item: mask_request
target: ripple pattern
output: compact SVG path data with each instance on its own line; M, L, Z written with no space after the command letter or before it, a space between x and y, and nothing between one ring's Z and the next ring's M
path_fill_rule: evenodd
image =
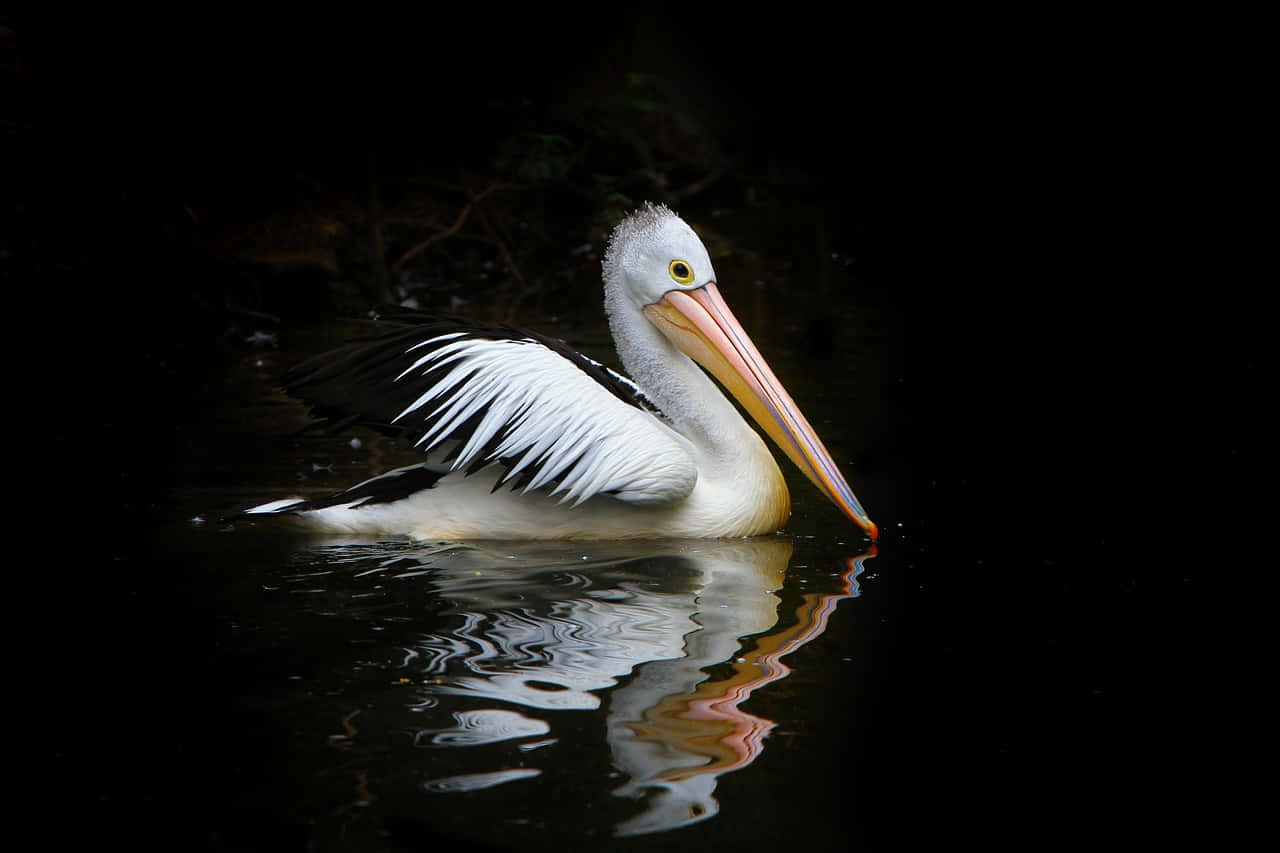
M429 745L454 747L481 745L529 736L536 736L548 734L551 729L546 722L529 718L513 711L494 709L483 709L454 712L455 727L437 730L424 729L415 734L415 745Z

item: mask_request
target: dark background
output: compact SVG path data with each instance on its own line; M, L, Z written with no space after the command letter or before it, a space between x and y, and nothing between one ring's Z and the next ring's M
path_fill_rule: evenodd
M10 293L18 402L53 473L31 477L27 505L62 506L71 483L112 481L106 507L93 508L93 488L77 487L77 536L105 557L115 530L146 522L147 495L173 485L170 464L136 449L167 444L166 414L198 405L187 383L243 349L245 334L264 327L277 333L364 311L402 283L391 264L426 234L451 224L472 193L500 184L487 201L501 235L522 219L599 244L616 213L647 198L702 212L751 200L776 227L761 253L786 254L789 221L828 221L828 248L863 265L869 298L913 331L903 357L921 389L913 410L955 510L931 583L936 620L958 628L953 665L902 657L932 675L926 686L899 687L896 701L932 723L930 742L913 745L928 772L926 802L886 802L872 840L956 838L1011 844L1145 837L1212 825L1208 793L1252 742L1260 711L1241 656L1209 662L1201 623L1214 609L1206 572L1215 565L1247 585L1232 544L1200 538L1258 515L1232 493L1207 510L1170 467L1237 473L1248 434L1196 451L1176 436L1187 410L1152 424L1137 415L1172 385L1192 409L1248 397L1259 368L1239 336L1211 334L1222 309L1207 304L1198 326L1236 369L1207 385L1205 366L1181 344L1168 351L1175 280L1149 256L1184 250L1153 237L1156 210L1193 179L1167 180L1182 130L1205 123L1196 44L1152 54L1153 30L1143 22L1030 20L734 12L730 18L646 4L643 12L598 8L559 13L400 14L360 5L339 16L265 20L258 11L188 10L173 19L62 20L19 15L2 18L0 277ZM60 611L77 633L111 628L91 603L117 592L100 574ZM573 316L574 292L544 281L520 317ZM1177 519L1176 532L1135 551L1120 544L1150 514ZM548 268L537 240L510 240L524 272ZM1239 726L1200 731L1228 694ZM428 290L439 271L410 264L408 282ZM72 716L55 708L31 712L56 730ZM62 535L56 516L40 512L32 531ZM1254 638L1246 603L1233 637ZM1257 797L1242 796L1231 814L1247 817ZM83 687L109 691L108 681L85 676ZM471 239L494 241L473 217Z
M967 432L1007 459L1035 459L1025 488L1103 519L1110 516L1117 490L1093 488L1104 432L1094 414L1114 406L1126 311L1150 286L1135 275L1127 251L1142 238L1135 211L1150 168L1138 127L1160 108L1124 73L1135 60L1122 33L1072 48L1083 35L1028 22L1023 39L988 34L994 20L720 16L647 6L644 12L590 10L551 21L539 15L393 15L364 8L330 18L271 19L224 14L66 21L16 18L7 33L4 274L24 303L52 318L67 342L44 354L75 375L90 360L129 382L79 382L79 410L156 423L150 412L188 400L183 376L253 331L353 315L397 293L401 271L426 292L455 270L395 264L416 242L452 224L472 193L498 187L484 202L520 265L551 265L536 247L551 232L599 244L618 215L643 200L666 201L702 220L719 207L757 208L759 253L813 255L813 222L823 220L822 249L852 261L887 315L909 318L911 373L930 382L922 418L977 413L985 427ZM597 300L543 281L543 298L522 314L598 313ZM1037 510L1004 532L1034 524L1068 532L1083 525ZM462 234L494 242L475 217ZM515 224L531 220L545 233L520 234Z

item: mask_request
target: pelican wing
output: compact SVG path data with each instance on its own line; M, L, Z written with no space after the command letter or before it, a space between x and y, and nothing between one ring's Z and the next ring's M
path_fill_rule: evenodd
M697 477L690 443L672 429L631 382L555 340L506 326L487 325L402 313L394 318L403 325L382 336L348 346L300 365L285 377L285 390L311 403L316 413L343 425L358 423L406 435L426 452L446 449L449 468L469 474L494 464L507 469L497 483L528 491L545 488L575 505L602 493L629 502L660 505L677 502L690 495Z

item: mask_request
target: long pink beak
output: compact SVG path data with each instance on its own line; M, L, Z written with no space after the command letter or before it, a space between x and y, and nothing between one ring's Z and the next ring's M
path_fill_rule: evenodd
M645 307L646 316L679 348L710 372L729 391L808 478L874 541L878 532L817 435L725 303L713 281L692 290L670 290L658 301Z

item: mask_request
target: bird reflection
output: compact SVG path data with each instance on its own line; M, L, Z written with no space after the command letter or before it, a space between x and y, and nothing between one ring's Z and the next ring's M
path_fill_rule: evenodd
M664 831L712 817L720 810L714 794L719 775L747 767L760 755L775 724L740 707L755 691L791 672L781 659L822 633L838 601L858 594L858 575L875 548L847 561L837 593L804 595L792 618L780 619L778 598L794 548L789 537L752 539L674 542L405 547L371 560L369 550L349 552L362 574L404 578L426 573L435 596L448 603L435 630L408 647L402 669L418 683L419 709L437 724L416 730L413 744L431 749L516 743L523 759L519 768L509 768L510 753L489 756L495 766L429 779L422 790L444 794L516 782L556 770L557 712L577 710L602 713L612 762L621 780L611 793L638 802L638 811L613 827L618 836Z

